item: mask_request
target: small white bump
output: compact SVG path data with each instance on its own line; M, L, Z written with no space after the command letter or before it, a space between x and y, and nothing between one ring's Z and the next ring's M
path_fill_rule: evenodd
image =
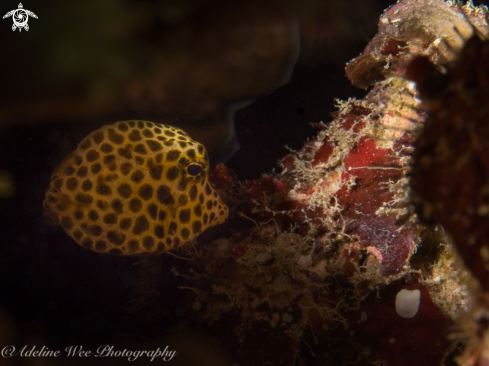
M414 317L418 312L421 300L421 294L419 290L409 290L403 289L397 294L395 302L395 306L397 314L403 318L409 319Z

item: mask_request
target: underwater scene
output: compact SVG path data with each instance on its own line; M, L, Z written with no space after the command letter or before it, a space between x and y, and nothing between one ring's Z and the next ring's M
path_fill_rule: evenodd
M53 0L21 2L5 0L0 3L0 225L0 366L170 365L179 366L489 366L489 1L393 0L251 0L240 2L217 0L125 0L66 2Z

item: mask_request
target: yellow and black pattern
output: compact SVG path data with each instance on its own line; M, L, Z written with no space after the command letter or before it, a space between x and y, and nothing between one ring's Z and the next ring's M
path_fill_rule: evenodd
M210 227L224 222L228 215L228 209L209 182L207 177L209 166L207 153L203 145L191 139L189 135L177 128L145 121L125 121L104 126L87 136L78 146L77 150L63 162L53 174L43 205L46 216L52 222L59 225L83 247L104 253L128 255L147 253L161 253L183 245Z

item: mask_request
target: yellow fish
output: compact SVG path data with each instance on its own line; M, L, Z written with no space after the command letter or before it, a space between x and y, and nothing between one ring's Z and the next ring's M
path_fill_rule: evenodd
M75 152L63 161L52 176L43 205L45 214L50 222L60 225L81 246L98 252L123 255L134 255L146 253L162 253L181 246L190 241L208 228L224 222L228 215L228 210L208 180L209 160L204 146L194 140L185 132L175 127L144 121L124 121L104 126L87 136L78 146Z

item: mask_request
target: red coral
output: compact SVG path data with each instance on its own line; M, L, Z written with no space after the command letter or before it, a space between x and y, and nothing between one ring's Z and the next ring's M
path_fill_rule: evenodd
M282 179L272 176L266 176L254 181L245 183L247 192L258 198L274 196L269 205L274 214L269 210L263 212L264 218L268 220L271 216L286 223L293 222L305 225L303 232L307 232L312 226L320 233L330 232L343 227L345 233L359 241L362 248L375 247L383 256L384 274L395 274L403 270L413 250L415 238L411 227L403 225L404 221L397 218L395 214L383 215L377 211L390 207L398 191L390 188L405 176L405 168L401 160L403 154L398 153L407 147L412 148L414 138L408 134L404 134L385 147L379 146L371 134L370 129L365 128L365 117L372 113L368 108L353 106L348 113L336 116L340 122L339 128L356 134L356 142L340 163L343 165L342 173L327 173L320 177L316 186L307 188L293 187L297 185L297 178L301 173L301 165L308 162L312 168L328 165L330 159L337 158L338 148L331 141L339 132L330 131L328 136L319 137L310 142L299 152L287 155L283 160L288 184ZM335 205L338 209L311 206L310 199L321 189L328 189L336 184L339 188L330 195L330 205ZM329 216L337 223L334 228L323 219Z
M281 336L280 351L260 349L264 355L257 360L276 362L282 353L291 365L298 349L296 340L314 337L324 356L337 351L330 339L341 344L338 361L323 364L340 364L350 362L343 356L355 353L352 364L361 362L368 348L372 363L382 360L389 365L440 365L451 347L447 334L454 321L446 315L465 308L467 296L461 282L446 275L455 267L452 257L440 249L437 233L422 225L415 214L408 186L411 178L412 152L426 115L421 111L415 83L405 79L406 74L416 80L432 115L415 155L414 186L426 205L454 236L465 260L487 289L489 280L489 228L484 224L489 213L489 143L489 106L489 46L473 43L462 65L446 79L425 61L417 60L406 69L406 64L420 54L426 55L439 66L446 66L458 53L444 52L437 38L455 39L452 23L470 30L463 12L478 18L482 13L437 0L403 0L388 10L381 19L380 31L361 56L351 62L346 71L354 84L365 87L377 82L365 99L342 101L330 124L316 124L320 132L299 150L287 155L279 162L283 170L243 184L231 194L235 212L242 210L249 214L246 230L241 232L239 220L234 217L232 233L226 239L233 245L219 258L217 241L208 248L212 265L198 273L211 273L207 283L202 280L196 288L214 288L214 294L201 294L211 314L230 314L231 304L236 307L232 315L223 315L221 326L231 327L245 342L235 346L249 351L254 340L263 341L263 329L275 337ZM396 311L396 297L402 289L420 291L420 304L412 318ZM239 186L236 179L230 179L231 173L222 166L210 175L216 187L226 190ZM419 233L422 229L435 239L436 245ZM224 293L229 294L221 303L212 302ZM228 330L222 338L235 343ZM413 259L415 243L420 249ZM487 319L481 317L480 324L487 324ZM422 282L417 269L424 275ZM444 90L450 84L451 91Z

